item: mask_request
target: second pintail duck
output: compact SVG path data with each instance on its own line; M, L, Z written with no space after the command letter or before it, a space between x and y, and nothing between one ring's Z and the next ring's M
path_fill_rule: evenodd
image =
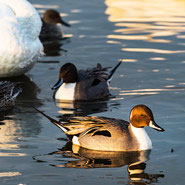
M45 11L41 19L43 24L42 27L40 35L40 39L51 38L62 39L63 37L63 32L62 25L64 25L68 27L70 27L70 24L69 24L62 19L58 11L57 11L53 9L50 9Z
M144 128L146 126L153 128L158 131L163 131L165 130L155 123L152 111L145 105L140 105L134 106L130 113L130 120L129 122L122 120L113 118L99 117L94 116L76 117L63 117L61 121L57 121L35 108L37 111L43 115L64 132L72 142L73 144L87 149L103 151L135 151L150 150L152 147L152 143L149 137Z
M101 64L96 64L98 65L94 68L90 68L86 70L80 70L78 71L75 65L71 63L67 63L62 66L59 73L59 79L56 84L52 87L52 90L56 90L54 92L54 98L57 100L83 100L87 101L105 98L106 96L107 98L110 93L109 92L109 84L112 77L117 68L119 67L122 62L122 60L109 72L111 73L107 73L108 68L110 67L102 68Z

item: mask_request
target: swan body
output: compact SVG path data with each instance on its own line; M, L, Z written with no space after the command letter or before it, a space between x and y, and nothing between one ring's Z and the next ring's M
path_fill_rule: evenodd
M18 76L23 74L32 68L35 63L42 52L43 47L39 39L39 36L42 24L41 20L39 15L35 9L28 1L24 0L0 0L0 23L1 27L0 32L0 77L7 77Z

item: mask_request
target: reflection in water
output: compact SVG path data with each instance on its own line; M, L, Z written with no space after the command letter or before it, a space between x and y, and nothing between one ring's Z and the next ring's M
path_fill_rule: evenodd
M40 91L40 88L33 82L31 78L25 75L22 75L22 76L11 78L4 79L6 80L14 82L19 82L22 89L22 91L17 98L17 104L21 106L29 106L27 107L34 106L38 107L37 106L41 105L41 102L37 97Z
M164 175L162 174L148 174L144 172L146 166L145 162L150 159L149 158L149 157L151 150L144 151L130 152L107 152L91 150L79 147L80 146L72 145L69 141L63 148L59 150L45 155L35 156L32 158L38 162L47 162L52 166L56 167L79 168L104 168L121 167L127 165L128 165L128 169L129 179L131 180L131 184L134 184L134 182L141 182L145 184L146 181L146 184L157 181L158 177L164 177Z
M28 155L20 151L20 147L18 143L15 141L17 137L14 136L15 132L16 134L17 129L19 129L16 125L14 121L9 119L3 120L1 114L0 131L0 151L1 149L0 156L2 160L4 156L5 157L20 157ZM17 176L22 175L20 172L12 171L8 171L10 170L5 171L1 169L0 175L1 181L3 177L4 178L13 177Z
M17 172L0 172L0 177L6 177L7 178L8 177L12 177L22 175L21 173Z
M42 39L41 41L44 47L44 52L46 56L62 56L66 54L67 52L67 50L63 49L62 50L62 46L66 43L69 43L70 42L69 38L63 38L62 40L58 40L54 39L56 40L50 39L44 40Z
M143 1L139 0L133 0L132 2L127 0L105 0L105 3L107 6L105 13L109 15L108 21L114 22L117 29L115 29L113 34L107 36L110 39L109 44L111 41L111 39L116 40L131 40L135 41L139 40L147 42L158 43L169 43L169 44L173 42L169 36L175 36L180 39L179 34L185 31L185 25L184 21L185 13L184 8L185 10L185 1L171 0L166 0L162 1L158 0ZM132 52L150 52L166 54L177 53L185 52L185 50L167 50L155 49L150 47L142 48L126 48L124 46L122 50ZM151 47L155 47L154 45Z
M0 139L1 137L0 143L0 147L1 151L0 156L16 156L21 157L19 156L24 156L27 154L19 152L20 148L16 141L17 137L15 135L16 131L18 131L20 129L16 124L14 120L8 119L10 120L5 120L0 122Z
M130 184L136 184L138 185L138 183L141 184L145 185L146 184L150 184L154 182L157 182L158 180L158 178L164 178L164 175L162 174L149 174L144 172L146 167L146 163L141 163L137 162L139 163L131 164L128 166L128 170L130 182Z
M38 107L42 105L41 100L37 98L38 95L40 91L40 89L32 80L32 79L25 75L17 77L5 79L7 80L20 83L20 85L22 89L22 91L18 96L15 103L15 107L12 111L4 112L3 114L3 118L1 115L1 121L5 122L5 124L1 125L2 127L1 133L4 133L2 132L6 127L8 131L12 131L12 132L11 136L16 136L22 137L22 136L26 137L38 135L39 134L41 130L41 126L39 122L40 117L33 112L33 115L30 114L30 108L33 107ZM6 138L9 139L6 134L7 130L3 132L5 133L3 137L6 141ZM12 137L12 141L14 140L15 141L17 137L14 138ZM38 124L33 124L33 123L37 123Z
M130 90L120 91L120 94L119 95L127 96L140 95L153 95L158 94L162 92L175 92L184 91L185 89L185 88L179 88L172 86L167 86L166 88L162 89L146 89Z
M62 109L58 112L64 115L70 115L81 116L85 116L96 113L105 112L112 107L117 108L121 104L116 101L100 100L102 101L92 101L94 102L87 101L64 101L56 102L56 105Z

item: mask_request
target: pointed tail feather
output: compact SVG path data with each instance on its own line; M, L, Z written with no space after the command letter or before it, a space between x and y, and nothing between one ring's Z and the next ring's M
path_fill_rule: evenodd
M120 65L123 61L121 59L120 62L111 70L107 81L110 82L112 78L112 77L116 70Z
M58 121L52 118L41 111L34 107L33 106L34 109L45 117L52 123L58 127L65 133L67 132L67 129L63 127L61 123L59 122L61 121Z

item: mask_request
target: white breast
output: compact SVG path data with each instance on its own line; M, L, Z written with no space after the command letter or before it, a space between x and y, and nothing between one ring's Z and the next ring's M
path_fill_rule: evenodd
M75 91L76 83L63 83L59 88L56 93L55 95L55 99L62 100L74 100L74 95Z
M144 128L137 128L131 125L131 128L133 133L137 139L140 145L140 150L147 150L152 148L152 143L149 137Z

